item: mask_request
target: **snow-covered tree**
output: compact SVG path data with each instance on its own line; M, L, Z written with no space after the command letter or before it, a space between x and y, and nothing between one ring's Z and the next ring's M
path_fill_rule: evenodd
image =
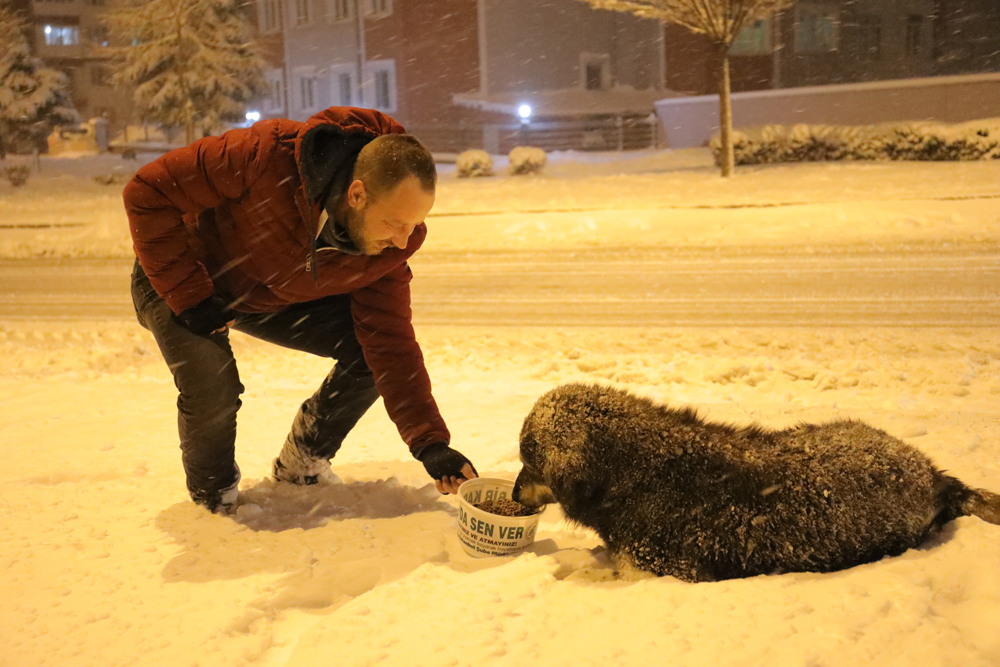
M207 133L218 129L224 122L242 120L246 103L266 89L267 85L262 73L264 65L252 41L252 29L239 0L123 0L122 4L108 15L107 20L115 36L127 46L117 47L114 52L123 65L112 79L118 84L135 88L134 97L145 119L170 127L185 127L187 142L194 141L196 127Z
M695 33L704 35L714 44L720 99L720 129L722 148L722 176L730 177L735 169L732 136L732 117L730 77L728 53L738 34L758 20L764 19L789 6L793 0L581 0L596 8L621 11L680 25Z
M13 151L27 151L37 147L56 125L80 122L69 96L67 77L59 71L45 67L41 61L32 57L25 33L28 24L17 14L0 3L0 144Z

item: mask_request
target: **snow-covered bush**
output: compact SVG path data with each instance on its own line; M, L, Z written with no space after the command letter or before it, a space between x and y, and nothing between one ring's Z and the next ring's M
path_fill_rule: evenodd
M471 177L488 176L492 175L492 169L493 165L491 157L486 151L477 149L465 151L458 155L456 163L456 175L459 177Z
M102 185L126 185L134 176L134 170L129 170L123 167L115 167L110 173L94 175L93 180Z
M869 126L850 126L804 125L786 126L774 125L734 132L734 147L737 164L743 165L788 162L840 160L891 160L964 161L1000 158L1000 119L988 119L951 126L933 123L899 123ZM721 152L720 138L716 134L710 144L718 163Z
M18 187L26 184L30 174L30 167L22 164L7 166L4 170L4 175L13 187Z
M525 146L517 146L510 151L509 156L509 170L512 175L521 175L539 173L545 165L547 157L545 151L541 148Z

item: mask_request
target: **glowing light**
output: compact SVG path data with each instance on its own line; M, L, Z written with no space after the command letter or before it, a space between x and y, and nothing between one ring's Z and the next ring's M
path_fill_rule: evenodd
M527 104L521 104L518 109L518 114L522 119L526 119L530 117L532 112L531 107Z
M250 111L245 114L246 120L253 122L260 120L260 113L255 111Z

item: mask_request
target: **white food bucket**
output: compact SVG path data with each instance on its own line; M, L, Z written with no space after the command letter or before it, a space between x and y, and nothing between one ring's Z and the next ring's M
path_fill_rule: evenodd
M468 554L479 557L511 555L524 549L534 541L540 517L540 511L529 516L509 517L490 513L473 506L484 501L510 499L514 485L513 481L497 478L476 478L463 483L459 489L460 504L457 524L459 538Z

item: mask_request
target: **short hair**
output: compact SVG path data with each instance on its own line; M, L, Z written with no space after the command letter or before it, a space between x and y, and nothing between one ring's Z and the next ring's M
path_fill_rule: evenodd
M375 138L363 147L359 154L354 167L353 178L362 181L373 197L378 197L393 190L408 177L413 176L417 178L421 187L425 192L434 194L436 185L437 173L432 153L415 137L408 134L386 134Z

